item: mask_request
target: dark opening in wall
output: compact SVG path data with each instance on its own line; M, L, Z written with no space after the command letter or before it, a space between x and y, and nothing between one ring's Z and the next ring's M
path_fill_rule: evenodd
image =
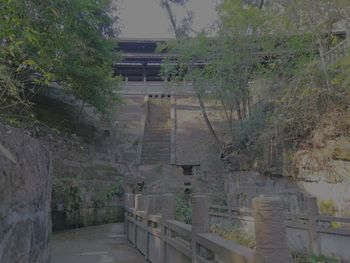
M187 194L191 194L192 193L191 182L185 182L184 185L185 186L184 193Z
M192 176L193 174L193 166L191 165L185 165L183 166L182 167L183 171L183 175L188 176Z
M111 131L109 130L104 130L103 132L103 136L106 137L110 137L111 135Z

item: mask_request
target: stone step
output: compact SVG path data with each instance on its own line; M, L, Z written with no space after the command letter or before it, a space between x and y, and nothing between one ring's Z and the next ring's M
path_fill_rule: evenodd
M142 154L143 157L147 158L149 156L151 158L153 158L153 156L170 156L170 152L168 151L161 151L157 152L151 151L143 151Z
M165 146L170 147L170 140L144 140L143 142L143 146L147 145L148 146Z
M166 144L170 144L170 137L145 137L143 141L143 144L149 143Z
M143 151L146 152L146 151L151 153L166 152L170 152L170 147L166 146L168 147L162 146L158 147L158 145L147 145L147 147L143 147Z
M150 125L146 123L146 124L145 128L150 130L154 130L167 131L167 132L170 131L170 127L165 124L163 125Z
M147 155L149 156L142 156L145 158L142 160L159 160L157 159L162 160L169 160L170 156L171 155L151 155L153 156Z
M164 152L160 153L162 152L157 153L153 152L152 153L150 152L143 152L141 156L145 158L143 159L152 158L165 157L169 157L170 155L170 153Z
M156 165L163 164L167 164L170 162L166 161L142 161L141 163L144 165Z
M168 161L170 160L170 156L168 155L160 155L158 156L154 156L150 157L144 156L145 157L141 160L155 161L160 160L168 160Z
M170 135L166 134L163 135L159 134L160 135L156 134L145 134L143 138L143 142L144 141L148 139L151 141L159 140L160 141L169 140L170 142Z
M156 123L158 124L152 124L146 123L146 128L148 129L163 130L170 130L170 128L168 124L166 123L162 124Z
M166 135L170 136L170 131L168 132L162 131L158 131L154 130L154 131L146 129L144 133L146 135Z
M143 146L147 145L148 146L152 146L156 147L160 146L161 147L165 146L170 148L170 140L167 141L163 140L156 140L158 141L152 140L146 140L143 142Z
M153 143L160 144L170 144L170 137L145 137L143 140L143 144Z
M145 157L142 159L146 160L150 160L165 159L169 159L170 155L166 154L160 154L156 155L156 154L151 155L149 154L150 155L146 155L142 156Z
M170 150L170 143L144 143L143 145L143 149L149 149L153 151L159 149L165 149Z
M169 156L170 154L170 153L165 151L163 152L155 152L146 151L142 152L142 155L145 157L150 156L148 157L153 158L155 156Z
M143 142L148 141L148 142L157 141L163 142L165 141L169 141L170 143L170 138L172 138L168 135L155 135L151 134L153 135L145 135L143 139Z
M147 124L146 125L146 129L148 130L152 130L161 131L170 132L170 128L165 126L164 127L160 126L151 126Z
M155 137L149 136L151 137L147 136L143 138L143 144L148 143L156 142L157 143L166 143L164 144L170 143L170 137L168 136L159 136Z
M150 134L159 135L157 134L162 135L169 135L170 137L170 131L166 132L165 131L153 130L146 129L145 134Z
M170 114L170 100L166 99L154 99L150 98L149 103L149 113L145 126L142 149L141 156L141 163L148 164L169 163L170 159L170 144L171 136L170 138L171 131L169 126Z

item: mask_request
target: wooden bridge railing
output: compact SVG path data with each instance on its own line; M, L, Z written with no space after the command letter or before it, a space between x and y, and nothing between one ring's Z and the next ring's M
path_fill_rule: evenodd
M194 195L192 199L192 226L174 220L175 208L175 196L171 194L165 194L160 197L140 195L126 194L125 198L126 202L125 225L128 239L145 257L149 261L153 263L185 263L189 262L202 263L238 263L242 262L255 263L292 262L288 252L282 207L281 202L273 198L256 198L253 202L254 219L256 232L256 251L222 238L210 232L209 196L201 195ZM160 203L160 208L155 207Z

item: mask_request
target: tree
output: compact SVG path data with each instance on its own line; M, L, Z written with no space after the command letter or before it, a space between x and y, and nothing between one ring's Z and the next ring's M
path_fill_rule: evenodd
M28 104L30 97L41 88L46 88L52 82L57 82L65 89L73 93L78 98L96 107L99 111L106 113L111 104L116 100L115 89L118 83L113 76L112 64L119 58L115 50L115 40L114 19L109 15L110 11L111 0L103 0L99 1L89 0L56 1L52 0L40 1L36 0L16 1L0 0L0 89L1 108L9 107L18 103Z
M221 25L218 39L212 39L208 40L203 32L196 37L189 38L179 37L177 40L169 42L165 47L168 51L176 56L176 60L170 59L166 60L163 67L163 76L175 81L185 79L191 82L199 103L204 120L209 130L216 142L219 148L223 151L223 141L219 138L210 121L207 114L203 98L209 94L206 91L210 90L210 97L218 100L223 107L225 113L226 119L231 135L234 136L233 132L235 120L233 113L236 111L240 121L248 117L249 107L249 92L248 87L252 72L258 63L258 59L257 52L259 49L256 39L262 31L264 25L265 19L261 10L263 2L258 5L246 5L242 0L227 0L220 5L219 10L221 17ZM174 28L178 28L175 24Z
M289 1L280 1L284 15L289 19L290 25L294 25L290 29L298 32L311 33L314 39L315 44L318 48L318 57L320 61L320 65L323 73L325 84L328 89L331 89L330 76L329 77L328 66L326 60L326 53L331 48L332 40L332 33L338 23L343 22L345 27L350 33L349 26L350 22L349 15L349 2L345 0L311 0L307 1L301 0L291 2Z
M220 150L223 149L222 143L215 131L208 117L203 99L208 88L208 78L210 75L209 69L206 62L210 61L210 52L208 40L203 33L194 38L181 38L170 41L164 45L160 45L157 49L161 51L166 49L169 53L177 55L175 59L171 58L164 59L161 70L161 73L165 79L169 79L173 81L181 81L185 80L191 82L194 91L198 100L203 118L208 129Z
M179 22L172 7L172 5L181 6L185 6L188 1L189 0L160 0L160 4L162 8L166 10L168 16L171 23L172 30L174 31L176 39L177 38L188 37L192 30L191 28L193 20L193 12L189 11L187 12L187 16L182 19L183 20Z

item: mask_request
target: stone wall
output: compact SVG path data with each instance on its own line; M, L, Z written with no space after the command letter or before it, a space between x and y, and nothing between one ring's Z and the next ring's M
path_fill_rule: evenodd
M155 85L151 85L147 83L136 85L132 83L128 83L123 86L122 95L124 100L124 104L118 107L118 111L114 120L118 134L118 154L123 163L127 163L133 171L131 183L134 187L136 182L141 181L145 182L144 190L149 193L158 192L181 192L188 188L192 188L195 191L200 192L217 191L217 189L223 189L224 173L223 164L220 159L220 152L209 132L204 122L197 100L194 95L187 90L180 87L174 87L170 86L166 83ZM140 165L138 161L139 154L131 147L136 147L142 145L144 124L146 102L145 97L153 94L173 94L172 100L173 102L172 109L174 118L171 119L172 133L174 137L174 142L171 146L171 152L174 158L167 164L145 165ZM222 112L217 106L207 107L209 117L215 128L222 128L223 122ZM193 172L191 176L184 175L182 166L193 166ZM221 138L226 134L220 134Z
M94 139L95 141L86 142L80 137L65 139L58 137L49 142L44 141L52 150L54 154L53 162L54 166L53 173L54 177L53 188L52 216L53 222L53 231L60 230L67 228L72 228L107 223L122 221L123 213L122 204L123 204L121 188L124 183L124 178L131 175L127 165L116 161L117 155L117 149L115 140L116 134L112 131L108 131L108 135L103 136Z
M49 151L32 138L13 128L6 127L0 124L0 143L9 151L13 158L4 155L4 151L0 151L0 262L5 263L20 263L24 262L37 263L49 262L49 252L48 245L51 228L50 210L51 190L50 155Z
M296 212L301 212L306 210L306 198L308 195L298 184L298 183L282 176L267 176L254 171L233 171L228 174L226 187L228 193L234 196L234 200L232 200L235 207L247 208L251 207L251 205L253 198L261 196L280 197L283 201L285 211Z
M136 168L138 141L141 131L139 118L141 117L143 96L136 96L131 100L125 99L124 104L117 106L117 110L110 122L104 121L97 116L89 117L92 113L89 107L84 108L79 115L81 108L78 104L68 107L66 97L49 95L55 101L53 109L47 107L41 102L36 107L36 113L39 120L47 125L39 126L32 134L53 152L53 191L52 214L54 231L70 228L122 221L123 216L122 199L122 193L116 189L125 184L134 177Z

